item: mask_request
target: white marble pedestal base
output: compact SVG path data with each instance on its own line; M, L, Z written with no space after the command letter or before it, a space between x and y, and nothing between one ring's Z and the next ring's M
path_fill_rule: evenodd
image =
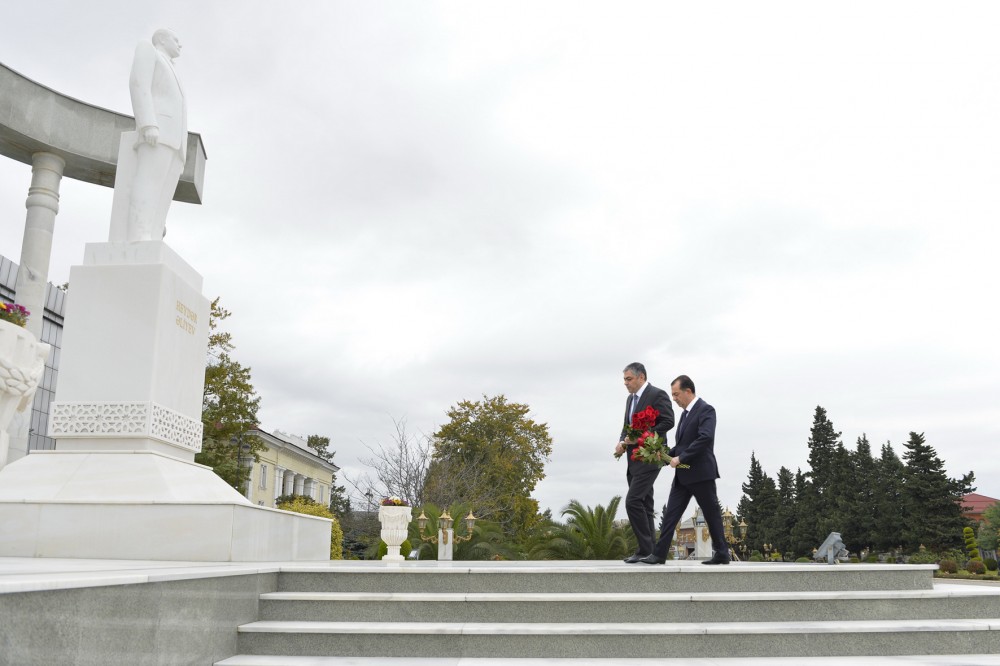
M254 506L207 467L154 452L76 451L38 451L9 465L0 472L0 556L195 561L329 561L331 530L328 519Z

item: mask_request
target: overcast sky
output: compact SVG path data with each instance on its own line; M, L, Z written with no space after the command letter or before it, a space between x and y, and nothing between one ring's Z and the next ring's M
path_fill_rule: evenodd
M555 447L534 497L556 513L573 498L594 506L626 491L624 462L612 459L626 396L620 372L629 361L643 361L655 386L686 372L718 412L719 499L735 509L753 451L772 477L781 466L804 469L814 408L823 405L848 448L865 432L875 449L890 440L900 455L910 431L924 432L953 477L975 470L979 492L1000 498L1000 353L998 345L1000 130L1000 5L993 3L852 2L808 3L366 2L38 1L7 3L0 26L0 62L53 89L93 104L131 114L127 85L134 45L160 27L174 28L184 47L176 68L186 88L190 129L202 134L208 157L204 205L173 204L165 241L204 276L206 297L222 296L239 361L252 368L264 429L330 436L338 465L356 475L365 444L392 444L393 419L406 419L410 431L431 434L458 401L503 393L549 426ZM56 226L50 281L64 283L87 243L107 240L112 190L65 179ZM30 167L0 159L0 253L19 261ZM672 471L656 482L657 505L666 500Z

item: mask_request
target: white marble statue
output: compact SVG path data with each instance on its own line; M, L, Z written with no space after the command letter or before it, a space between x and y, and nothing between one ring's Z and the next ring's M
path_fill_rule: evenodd
M131 100L136 123L135 158L135 172L131 178L126 237L128 241L159 240L164 236L166 216L186 159L187 145L187 114L184 94L172 62L180 55L181 43L171 30L161 29L155 32L151 42L140 42L136 48L129 83Z

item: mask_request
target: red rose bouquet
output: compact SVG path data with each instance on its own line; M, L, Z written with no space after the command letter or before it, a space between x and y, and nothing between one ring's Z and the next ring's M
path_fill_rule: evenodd
M659 411L650 406L633 414L631 423L625 425L625 439L640 442L644 441L644 438L650 435L653 428L659 415ZM615 452L616 459L620 459L622 454Z
M653 428L660 413L651 406L647 406L646 408L632 415L632 423L626 426L626 439L637 440Z
M665 445L665 438L652 430L659 415L659 411L650 406L634 414L632 419L632 423L626 426L626 439L634 440L637 445L630 455L631 460L655 465L660 468L670 461L669 449ZM689 468L689 465L679 464L677 468ZM621 454L615 453L616 458L620 458Z

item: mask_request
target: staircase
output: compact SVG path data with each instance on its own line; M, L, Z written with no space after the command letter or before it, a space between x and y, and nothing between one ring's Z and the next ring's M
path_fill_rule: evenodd
M410 562L394 565L372 562L283 565L277 591L260 595L260 620L239 627L239 655L216 663L220 666L307 663L294 657L523 658L623 658L879 656L890 655L983 655L1000 653L1000 587L933 585L933 565L835 565L766 563L708 567L685 561L660 566L628 565L618 562ZM349 660L307 660L311 664L357 663Z

